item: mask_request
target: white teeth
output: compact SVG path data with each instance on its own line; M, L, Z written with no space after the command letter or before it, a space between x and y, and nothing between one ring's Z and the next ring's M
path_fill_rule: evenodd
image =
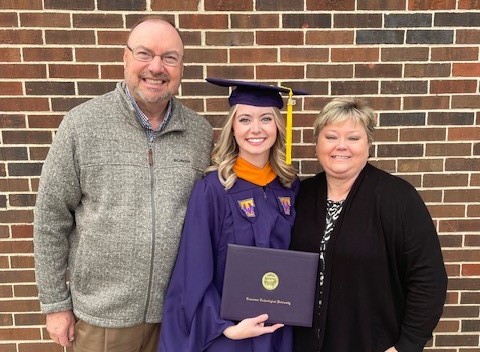
M149 79L145 79L146 82L150 84L161 84L165 81L161 80Z
M333 156L334 158L343 159L347 159L350 157L346 156Z
M260 139L249 139L247 140L253 143L259 143L265 140L262 138Z

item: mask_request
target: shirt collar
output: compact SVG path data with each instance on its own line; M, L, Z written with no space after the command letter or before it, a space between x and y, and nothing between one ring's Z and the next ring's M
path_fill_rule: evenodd
M144 129L145 129L156 134L161 132L166 126L171 117L172 105L171 99L169 100L166 113L165 112L164 118L162 122L158 127L158 128L154 130L151 125L147 117L141 109L131 94L126 84L123 84L123 88L129 100L133 106L138 120Z

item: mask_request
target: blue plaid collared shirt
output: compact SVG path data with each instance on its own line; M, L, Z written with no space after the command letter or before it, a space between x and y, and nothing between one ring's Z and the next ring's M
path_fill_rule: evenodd
M161 131L164 129L171 117L172 104L170 99L164 118L162 122L157 129L153 129L147 117L140 108L130 93L127 86L124 84L124 90L127 96L131 102L135 110L137 119L140 123L146 132L148 139L149 143L152 143Z

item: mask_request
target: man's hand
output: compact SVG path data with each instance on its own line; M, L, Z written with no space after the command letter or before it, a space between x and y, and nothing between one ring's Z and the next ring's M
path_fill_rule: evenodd
M284 326L284 324L276 324L269 326L264 326L265 321L269 318L267 314L263 314L253 318L248 318L241 321L237 324L229 327L224 330L223 333L226 337L233 340L237 340L259 336L268 333L272 333L278 329Z
M71 346L74 339L74 333L75 319L74 315L72 311L59 311L61 312L49 313L46 316L46 328L51 338L54 342L63 346Z

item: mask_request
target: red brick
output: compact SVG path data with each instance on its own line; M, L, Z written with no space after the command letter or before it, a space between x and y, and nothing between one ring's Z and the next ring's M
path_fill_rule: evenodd
M254 28L257 30L263 28L279 28L279 15L275 14L264 13L260 14L252 13L245 14L239 13L231 13L230 16L231 28L235 28L250 29Z
M398 160L398 172L443 172L443 160L437 159L428 159L422 158L420 159L416 158L414 159L402 159Z
M252 46L254 43L254 32L233 31L235 32L206 32L206 44L210 46L216 46L214 45L223 46L225 45L238 47L239 46Z
M14 314L15 321L15 325L18 326L41 325L45 325L45 315L40 313L31 313L27 314Z
M327 62L329 59L329 50L321 48L282 48L280 52L280 60L282 63L297 62Z
M224 14L218 14L213 15L207 14L201 14L193 13L191 14L179 14L179 24L180 28L195 29L202 29L206 28L211 29L228 29L228 15Z
M0 241L0 253L4 254L25 253L33 253L33 244L31 240L27 241L21 241L18 240L14 241ZM33 218L34 217L32 217L29 222L32 222ZM16 213L20 213L22 211L16 211ZM5 224L7 222L1 221ZM27 213L26 211L23 212ZM16 218L19 220L21 219Z
M465 276L480 276L480 264L463 264L462 267L462 275Z
M479 44L480 42L480 30L476 29L457 29L456 32L456 43L461 44ZM466 0L469 1L471 0Z
M209 67L207 72L207 76L212 77L229 77L232 79L252 79L254 76L254 66L239 66L219 66ZM198 85L198 83L193 84L189 84L184 82L182 85L182 95L199 95L198 90L187 89L190 87L189 86ZM202 84L208 91L212 87L208 85L203 85L203 81Z
M445 166L445 170L448 171L480 171L480 163L478 163L478 159L474 158L450 158L446 160Z
M480 217L480 205L468 205L467 208L467 216L470 217Z
M120 80L124 78L124 72L123 65L102 65L100 68L101 75L100 78L103 79L109 79Z
M119 30L113 31L109 30L101 31L103 30L99 30L97 31L98 43L100 45L125 45L127 41L129 30Z
M33 268L34 266L34 260L33 256L11 256L11 267L14 269L24 269Z
M462 292L461 297L460 304L480 304L480 291L478 292Z
M463 334L461 335L442 335L436 336L436 345L440 347L443 346L452 346L456 347L467 346L478 346L479 342L479 338L478 334L470 335Z
M461 156L468 155L471 150L471 145L467 143L430 143L426 145L425 156Z
M18 48L0 48L0 55L2 59L1 61L4 62L19 62L21 59L21 50Z
M475 93L477 89L477 80L432 80L430 83L430 92L434 94L457 93Z
M33 270L17 270L13 271L0 271L0 282L5 283L16 283L33 282L35 281L35 277L34 272Z
M37 343L19 343L18 346L18 352L64 352L64 348L61 346L55 343L50 341L43 343L35 342ZM66 352L72 352L74 351L70 348L66 348ZM48 336L47 339L49 340Z
M48 111L49 109L48 99L44 98L29 98L20 97L16 98L0 98L0 105L3 111L17 111L21 105L22 110L29 111Z
M36 115L32 114L27 116L28 123L30 128L53 129L57 129L63 118L63 115Z
M434 64L430 63L426 64L411 64L407 63L405 66L405 74L404 72L405 77L422 77L420 78L429 77L449 77L451 69L451 64Z
M253 11L253 0L246 1L228 0L217 1L219 0L204 0L204 7L206 11Z
M34 62L57 61L73 61L73 54L71 48L55 48L37 47L35 48L24 48L23 50L24 60L28 62Z
M18 14L14 12L0 12L0 26L3 27L18 27Z
M41 336L40 331L38 328L13 328L9 329L7 328L8 329L4 329L0 330L2 331L1 339L8 340L36 340L40 339Z
M476 77L480 76L480 64L478 63L454 63L453 66L453 76L464 77Z
M28 181L27 179L18 179L11 177L13 178L4 179L0 179L0 191L5 192L11 192L30 191Z
M50 64L49 67L49 76L52 78L98 78L98 65L82 64L83 65L75 64Z
M458 3L458 9L463 9L476 10L480 9L480 0L459 0Z
M10 65L12 64L4 65L0 65L0 75L4 78L46 78L46 65L42 64L18 64Z
M73 13L73 26L79 28L123 28L123 20L121 14L112 14L98 13L100 14L90 13L86 14L80 13Z
M91 45L95 44L95 32L92 30L45 30L45 44L59 44L63 45L74 44Z
M354 30L346 30L330 29L325 31L313 30L308 30L306 34L306 45L350 45L354 44Z
M45 160L46 157L49 150L49 147L31 147L29 148L30 154L30 160L37 160L41 161Z
M459 219L455 220L443 220L439 222L439 231L442 232L480 232L480 220L472 219ZM447 195L444 197L447 198Z
M250 63L268 63L277 62L277 49L271 48L264 48L260 49L256 48L232 48L230 51L230 63L244 63L242 64Z
M15 128L22 128L26 127L25 122L25 115L21 114L3 114L1 115L0 124L0 128L4 129Z
M15 131L3 131L3 142L7 144L50 144L52 141L52 136L50 132L46 131L36 131L20 130Z
M374 62L379 60L379 48L332 48L331 57L332 62Z
M256 34L256 41L258 45L300 45L304 44L304 36L302 31L288 30L290 31L258 31Z
M402 128L400 131L400 141L445 141L447 132L445 128Z
M13 225L12 228L12 238L33 238L33 226L31 225Z
M25 312L38 311L40 306L38 300L3 300L1 301L0 302L0 312ZM5 336L7 335L3 335L1 336Z
M304 68L303 65L296 66L290 65L291 66L284 65L280 66L266 65L256 66L256 75L257 79L297 79L303 77Z
M22 95L23 93L23 87L21 82L0 82L0 95Z
M404 110L435 109L449 109L449 98L446 96L406 96L404 99Z
M0 326L9 326L13 325L13 319L12 314L0 314Z
M449 132L448 139L451 140L471 140L476 141L480 140L480 127L451 127L450 129L449 127Z
M0 41L3 44L13 44L17 45L19 44L24 45L31 44L29 45L36 44L43 44L42 37L42 30L36 30L14 29L13 30L7 29L4 30L0 31Z
M469 47L454 47L456 48L448 47L434 48L431 49L431 60L434 61L478 61L478 52L477 48Z
M406 10L406 0L357 0L357 10Z
M480 108L480 99L478 99L478 92L477 94L465 95L452 95L451 100L451 108L458 109L460 108L465 109L476 109Z
M34 284L29 285L27 284L20 283L16 285L14 285L14 297L25 297L23 298L32 297L38 297L38 293L37 286Z
M351 11L355 10L355 0L344 0L340 1L334 0L307 0L307 10L310 11Z
M467 187L469 178L468 174L435 174L425 174L423 186L426 187ZM465 214L464 206L457 208L460 213L453 213L453 206L447 209L452 210L451 217L458 217ZM448 217L446 212L443 217Z
M22 27L41 27L39 28L48 27L71 27L70 17L68 13L42 12L40 13L20 13L20 22Z
M162 0L151 0L151 7L153 11L196 11L198 10L198 0L184 0L180 1Z
M429 47L403 47L401 48L381 48L381 61L397 62L410 61L429 61Z
M456 8L456 0L412 0L408 2L408 9L411 10L430 10L428 11L435 10L447 10Z

